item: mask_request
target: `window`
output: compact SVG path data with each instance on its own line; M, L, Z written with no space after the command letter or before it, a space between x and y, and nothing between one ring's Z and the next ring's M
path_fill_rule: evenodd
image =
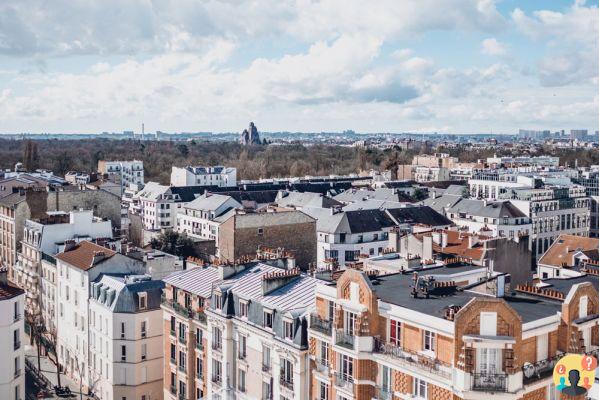
M246 357L246 352L247 348L246 346L247 342L247 338L243 335L239 335L238 344L238 358L241 359L245 359Z
M20 333L19 329L17 329L13 331L13 346L14 350L16 350L20 348Z
M171 343L170 348L170 356L171 362L173 362L174 363L176 359L176 347L175 345Z
M263 400L267 400L271 399L271 387L270 382L263 381L262 384L262 398Z
M179 395L185 398L186 394L186 383L182 381L179 381Z
M238 390L241 392L245 392L246 390L246 373L243 369L239 369L238 372Z
M123 345L121 347L121 361L124 362L126 361L126 347L127 346Z
M20 319L19 304L20 303L16 302L14 304L14 318L13 316L14 321L16 321Z
M282 381L289 383L293 383L293 364L290 360L286 359L281 359L281 368L280 375Z
M426 399L428 398L427 393L427 383L423 380L419 378L414 378L413 385L413 395L417 398L422 399Z
M319 393L318 400L328 400L329 396L328 395L329 389L328 384L324 383L325 382L320 382L319 385Z
M324 341L320 341L320 348L319 350L320 354L320 358L319 362L324 366L328 366L329 364L329 345L328 343Z
M272 328L273 320L273 312L271 311L264 311L263 314L263 326L268 328Z
M21 372L20 363L20 357L15 357L14 362L14 376L16 377L20 376Z
M174 316L171 316L170 321L170 330L173 335L176 329L176 320Z
M202 346L203 336L203 332L200 328L196 328L196 336L195 334L196 344L199 348L200 347Z
M390 335L389 333L390 343L392 344L399 347L401 346L401 325L400 321L395 320L391 319L390 322Z
M121 322L120 338L123 339L125 338L125 323L123 322Z
M147 343L146 345L145 343L141 345L141 360L143 361L147 359Z
M199 357L197 357L196 360L196 373L198 378L202 378L203 376L203 366L202 359Z
M215 349L220 349L222 346L222 334L220 329L216 327L213 327L212 338L212 348Z
M217 309L222 309L222 295L220 294L215 294L214 297L214 308Z
M360 252L361 251L355 250L357 251L349 250L347 251L345 251L345 260L348 261L354 261L358 260Z
M146 293L139 293L139 309L142 310L146 309L147 307L147 297Z
M212 378L213 382L221 382L222 376L222 367L221 362L213 358L212 363Z
M247 318L248 314L248 303L244 301L240 301L239 306L239 313L240 317L242 317Z
M266 346L263 346L262 357L262 361L263 369L270 370L271 365L271 361L270 348Z
M383 366L382 371L382 378L381 387L382 391L386 393L390 393L391 391L391 371L389 367L385 366Z
M181 323L179 325L179 338L181 341L185 341L186 337L186 325L185 325Z
M146 338L147 334L147 323L146 321L142 321L141 324L141 336L142 338Z
M499 357L498 353L499 349L493 349L481 348L478 355L479 363L479 373L484 374L495 374L497 371L498 361Z
M357 316L355 313L350 312L346 311L345 313L345 317L343 321L344 323L344 332L349 335L354 335Z
M435 351L435 333L427 330L424 330L423 335L423 350L428 351Z
M178 364L180 369L184 370L186 366L186 355L184 352L180 351L179 354L179 364Z
M264 233L264 229L262 228L258 228L257 232L259 236L262 236Z
M283 322L284 326L284 334L286 339L294 340L293 339L293 322L291 321L285 321Z

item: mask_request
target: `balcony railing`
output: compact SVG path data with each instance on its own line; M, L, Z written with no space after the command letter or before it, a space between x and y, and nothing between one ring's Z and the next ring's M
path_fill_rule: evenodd
M284 375L285 375L283 371L281 371L280 380L280 385L292 391L293 391L293 379L286 378Z
M204 348L203 344L201 343L203 342L196 342L195 345L196 349L202 351Z
M435 358L422 354L407 351L394 344L385 342L379 338L375 338L375 345L374 352L390 356L406 366L422 369L445 378L450 378L452 373L452 367Z
M211 346L213 350L222 350L222 343L217 341L213 342L212 341L212 346Z
M201 323L206 323L207 319L206 314L202 311L198 311L200 312L195 312L194 315L195 319L199 321Z
M219 375L214 375L211 377L211 381L214 383L220 384L222 379L223 378Z
M170 359L170 363L173 365L176 365L177 363L175 358L171 357Z
M353 393L354 387L354 381L353 376L350 375L345 373L344 373L339 372L335 373L335 385L337 386Z
M347 333L342 330L337 330L336 335L336 344L350 349L354 349L355 337L354 335Z
M332 331L332 321L323 319L318 316L314 314L310 314L310 328L330 336Z
M270 372L271 368L271 366L269 365L267 365L263 363L262 366L262 371L265 372Z
M316 370L321 373L328 374L330 365L328 360L326 360L321 358L316 360Z
M171 385L170 388L170 390L171 394L175 395L177 394L177 390L176 387Z
M377 387L376 390L376 399L379 400L392 400L392 392L391 388L387 387L388 388L382 387Z
M186 338L185 336L181 337L183 336L178 336L178 341L182 344L186 344Z
M473 373L473 382L472 389L476 391L497 392L507 392L507 375L502 373L498 374L488 373Z
M553 368L557 363L561 356L557 356L545 359L532 364L527 363L522 367L523 375L523 380L525 384L531 383L536 381L542 379L549 377L553 375Z
M184 393L179 393L178 398L178 400L185 400L187 399Z
M180 364L178 367L178 370L183 373L186 373L187 372L185 366Z

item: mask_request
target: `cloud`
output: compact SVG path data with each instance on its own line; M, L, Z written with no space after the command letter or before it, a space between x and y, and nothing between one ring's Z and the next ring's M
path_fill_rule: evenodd
M487 38L482 41L481 48L481 52L484 54L494 56L503 56L507 54L507 49L505 45L494 38Z
M584 1L575 1L572 6L562 12L550 10L538 10L529 15L520 9L515 9L511 15L512 19L519 31L531 38L546 45L548 54L538 62L538 73L541 84L545 86L561 86L576 83L595 83L599 77L599 61L596 56L599 52L599 8L595 6L586 6Z
M311 43L321 40L333 40L342 35L370 35L382 40L417 35L432 30L474 30L493 31L504 25L504 19L496 9L494 0L448 0L441 2L434 0L383 0L369 3L357 0L266 0L256 1L162 0L158 1L140 0L121 1L117 0L53 0L51 6L42 7L38 0L5 0L0 3L0 54L27 56L40 55L49 57L77 54L111 55L156 54L172 51L202 51L216 38L236 42L249 41L264 37L274 40L285 36Z

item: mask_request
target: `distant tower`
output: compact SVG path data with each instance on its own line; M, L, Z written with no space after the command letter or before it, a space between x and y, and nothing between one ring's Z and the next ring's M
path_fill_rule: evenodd
M145 140L145 129L144 124L142 121L141 130L141 139L142 141Z

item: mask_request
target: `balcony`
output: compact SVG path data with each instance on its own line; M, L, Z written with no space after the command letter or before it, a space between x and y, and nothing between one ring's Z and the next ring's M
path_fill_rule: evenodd
M187 343L186 338L185 336L179 336L178 339L179 343L184 344L186 344Z
M553 376L553 369L554 367L562 356L557 356L545 359L532 364L527 362L522 368L523 374L523 380L524 384L528 384L543 379Z
M376 399L379 400L392 400L393 396L393 394L391 388L387 387L388 388L382 387L377 387L376 390Z
M322 333L326 335L330 336L332 332L332 321L323 319L318 316L314 314L310 314L310 328L314 330Z
M176 359L174 357L170 357L170 362L171 364L176 366L177 364Z
M204 347L202 343L203 342L196 342L195 345L196 349L200 351L203 351Z
M342 330L337 330L336 333L336 338L335 343L340 346L345 347L349 349L354 349L355 337L354 335L347 333Z
M178 398L177 396L178 400L186 400L187 398L184 393L179 393Z
M207 318L205 313L203 312L205 311L201 311L194 313L194 318L201 323L205 324L207 322Z
M330 365L328 360L327 360L320 358L315 361L316 366L316 370L321 373L326 375L327 373L328 375Z
M281 371L280 380L280 385L291 391L293 391L293 379L291 378L286 378L283 371Z
M179 372L181 372L185 374L186 374L186 370L184 365L179 365L178 368Z
M472 374L473 380L472 390L476 391L495 392L507 392L507 374L477 373Z
M222 381L222 377L219 375L214 375L211 377L211 381L216 384L220 384Z
M212 341L212 346L211 346L213 350L221 351L222 349L222 343L217 341L213 342Z
M335 384L337 387L342 388L349 392L353 393L354 389L354 381L353 376L350 375L345 373L338 372L334 374L335 378Z
M387 343L378 338L375 338L375 345L374 352L380 354L392 357L400 363L405 366L427 371L445 378L451 378L452 372L451 366L446 364L435 358L423 354L410 352L403 349L401 347L391 343Z

